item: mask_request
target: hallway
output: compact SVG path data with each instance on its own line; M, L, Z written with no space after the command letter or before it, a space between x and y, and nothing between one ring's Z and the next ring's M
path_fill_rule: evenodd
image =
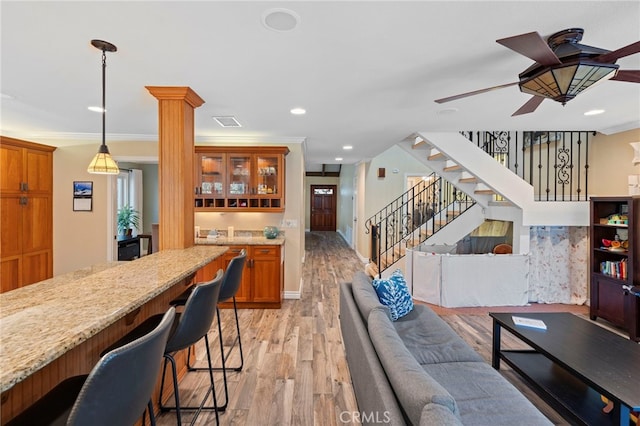
M363 266L355 253L336 232L314 232L306 234L305 261L303 268L303 286L301 300L284 300L280 310L247 309L239 310L245 363L244 371L227 373L230 398L227 410L219 416L222 425L335 425L358 424L353 413L357 408L344 353L338 319L338 282L349 280ZM193 399L193 389L203 389L208 381L207 373L187 373L181 384L181 398L184 404L197 404L204 392L197 390ZM223 334L230 343L234 335L232 310L222 310ZM215 364L220 366L216 324L209 335ZM175 414L170 412L158 416L157 423L161 426L175 425ZM203 411L197 419L197 425L215 424L214 413ZM218 372L215 376L218 401L223 400L222 374ZM197 346L197 360L204 360L204 346L201 342ZM237 347L229 362L233 365L238 365ZM187 411L182 420L190 421L193 415Z

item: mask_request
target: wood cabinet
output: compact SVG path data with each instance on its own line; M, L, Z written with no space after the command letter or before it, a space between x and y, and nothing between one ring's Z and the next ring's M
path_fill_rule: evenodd
M242 249L246 250L247 254L241 285L236 297L237 308L280 308L282 301L284 290L284 246L276 245L259 245L249 246L233 245L222 257L202 268L198 273L196 277L197 282L209 281L214 277L218 269L225 269L232 258L238 255ZM226 308L233 307L233 301L221 303L219 307Z
M285 207L285 156L289 151L287 147L243 147L195 146L194 206L196 211L244 211L283 212Z
M0 271L2 276L0 292L4 292L52 277L53 273L53 218L52 213L53 193L53 147L0 136L0 218Z
M640 241L640 196L628 197L591 197L590 258L591 284L590 289L590 316L593 321L600 317L628 331L631 339L640 342L640 298L629 291L635 286L640 286L640 252L638 248Z

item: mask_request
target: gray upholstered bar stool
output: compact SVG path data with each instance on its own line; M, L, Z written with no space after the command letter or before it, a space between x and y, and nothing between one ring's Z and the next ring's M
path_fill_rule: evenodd
M212 326L223 277L223 271L220 269L211 281L195 284L192 291L189 295L182 312L177 313L175 323L164 350L164 356L165 360L162 372L161 387L159 398L159 406L162 411L176 410L177 421L178 425L182 425L182 410L197 410L191 422L193 425L202 410L215 410L216 423L219 422L218 413L209 343L207 334ZM180 399L176 364L174 354L179 351L190 348L202 339L205 341L207 360L211 369L209 376L210 384L204 397L198 407L188 406L181 406ZM158 322L158 315L152 316L136 327L114 345L121 345L144 333ZM166 372L167 362L171 363L171 370L173 382L175 406L167 406L163 404L163 395ZM208 395L212 394L213 406L206 406Z
M231 346L228 351L224 352L224 346L221 323L220 310L216 308L219 342L222 355L222 367L215 367L213 370L223 371L223 379L225 399L224 404L218 404L218 411L225 411L229 399L228 392L227 378L226 374L227 370L241 371L244 363L239 322L236 301L236 295L240 287L246 259L246 252L243 248L238 255L231 259L225 271L219 296L218 303L225 302L232 299L234 308L236 331L236 335ZM231 354L237 343L241 360L238 366L232 367L226 365L227 360ZM177 306L184 305L193 288L191 287L171 302L172 305ZM195 367L191 365L190 351L187 360L187 364L189 371L207 371L209 367Z
M9 426L24 425L34 426L45 425L101 426L132 425L149 409L151 424L155 424L151 396L156 383L161 362L168 338L175 316L175 308L171 307L163 316L159 324L149 332L125 345L114 349L104 354L88 376L78 376L65 380L24 412L9 422Z

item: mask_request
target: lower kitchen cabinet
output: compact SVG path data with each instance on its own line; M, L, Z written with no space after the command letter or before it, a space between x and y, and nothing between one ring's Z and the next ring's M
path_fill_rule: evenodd
M197 273L196 282L208 281L212 279L219 268L225 269L232 258L237 256L243 248L247 254L241 285L236 295L236 301L238 308L281 308L284 289L284 246L278 245L257 245L247 246L233 245L223 256L203 268ZM233 301L219 304L221 308L233 308Z

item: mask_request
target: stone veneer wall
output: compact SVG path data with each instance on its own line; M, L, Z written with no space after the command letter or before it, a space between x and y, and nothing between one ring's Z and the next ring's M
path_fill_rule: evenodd
M530 302L547 303L561 303L582 305L587 301L589 277L588 264L588 227L558 227L540 226L530 228L530 254L531 258L529 284L529 298Z

